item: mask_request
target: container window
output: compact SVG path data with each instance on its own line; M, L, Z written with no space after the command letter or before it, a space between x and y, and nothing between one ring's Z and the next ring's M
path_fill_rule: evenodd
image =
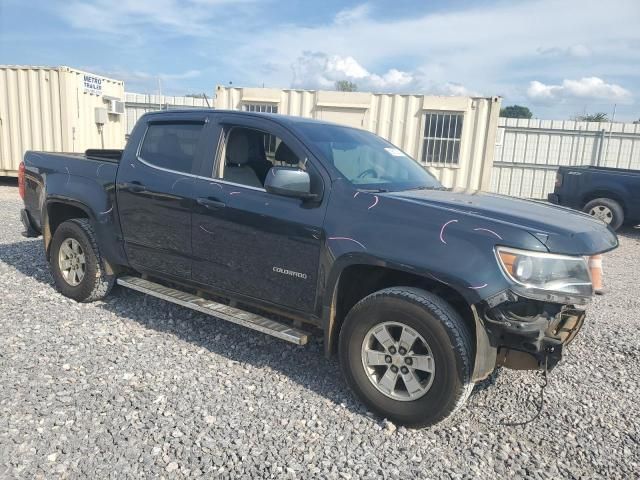
M149 125L140 150L140 157L145 161L159 167L180 172L188 173L192 172L203 131L204 123L163 123Z
M249 103L242 104L242 110L249 112L267 113L271 113L278 114L278 104ZM264 139L265 147L266 151L270 154L274 156L276 147L276 137L272 135L266 135Z
M460 144L464 115L462 112L427 112L425 115L425 128L423 140L422 162L429 164L452 165L458 165L459 161Z
M251 103L246 103L242 105L242 111L265 113L278 113L278 105L276 104Z

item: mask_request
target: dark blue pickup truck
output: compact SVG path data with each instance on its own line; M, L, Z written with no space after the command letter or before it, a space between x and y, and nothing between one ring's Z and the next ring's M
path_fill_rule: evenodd
M58 291L78 301L94 301L107 295L114 283L299 344L306 343L309 330L322 332L327 356L337 350L347 383L371 409L397 423L413 426L430 425L450 415L466 400L475 382L487 377L497 367L550 370L561 359L563 348L580 331L593 290L587 257L617 248L617 236L601 222L583 213L552 205L487 194L450 191L401 150L370 132L301 118L240 112L193 110L146 114L137 122L124 151L88 151L86 155L28 152L21 167L19 184L25 205L22 215L26 236L41 236Z
M547 197L550 202L586 212L610 225L612 229L617 230L625 223L634 224L640 223L640 171L634 170L601 167L586 166L582 167L560 167L557 174L554 192Z

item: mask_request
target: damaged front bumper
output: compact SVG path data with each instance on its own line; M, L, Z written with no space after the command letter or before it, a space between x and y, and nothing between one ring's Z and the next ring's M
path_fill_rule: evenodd
M482 326L484 340L482 349L479 341L476 357L477 367L474 371L474 381L484 378L497 366L523 370L553 369L562 358L563 348L573 340L583 325L586 314L584 309L576 306L542 302L523 298L510 293L507 300L495 306L484 305L477 308L476 324Z
M526 301L526 307L519 302L501 305L485 312L484 321L491 345L497 348L497 365L515 369L536 369L544 367L550 370L561 360L563 348L573 340L583 325L585 317L585 311L572 306L565 306L554 304L547 304L535 305L536 302ZM539 307L541 311L522 316L523 308L527 310L532 310L527 307Z

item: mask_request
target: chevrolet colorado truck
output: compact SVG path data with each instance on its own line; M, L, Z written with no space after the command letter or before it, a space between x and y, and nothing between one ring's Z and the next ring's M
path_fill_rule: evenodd
M625 223L636 224L640 223L640 171L636 170L589 166L577 167L569 167L561 166L557 172L554 192L548 195L548 200L552 203L584 211L610 225L612 229L617 230Z
M306 343L310 332L322 332L326 356L337 352L347 384L370 409L397 423L414 427L431 425L451 415L466 400L473 386L500 366L523 369L552 369L561 358L564 345L573 339L585 320L585 307L593 293L588 257L617 248L617 237L604 223L583 213L552 205L489 194L448 190L414 160L392 144L367 131L301 118L245 112L209 110L146 113L137 123L123 151L88 150L85 155L27 152L20 169L19 188L25 207L21 214L26 236L42 236L55 284L62 294L83 303L106 297L114 283L302 345Z

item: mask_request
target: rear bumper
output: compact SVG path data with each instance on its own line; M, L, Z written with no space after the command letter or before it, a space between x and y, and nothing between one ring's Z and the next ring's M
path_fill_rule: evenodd
M24 231L21 232L23 236L29 238L38 237L40 234L33 224L29 214L26 209L21 209L20 215L21 221L24 227Z
M511 311L508 306L502 306L489 310L484 317L484 322L491 345L497 349L496 365L516 369L532 370L546 368L550 370L554 368L562 358L563 348L572 341L581 329L586 315L584 310L577 309L572 306L559 306L547 303L551 308L544 306L540 313L532 316L521 316L517 310Z

